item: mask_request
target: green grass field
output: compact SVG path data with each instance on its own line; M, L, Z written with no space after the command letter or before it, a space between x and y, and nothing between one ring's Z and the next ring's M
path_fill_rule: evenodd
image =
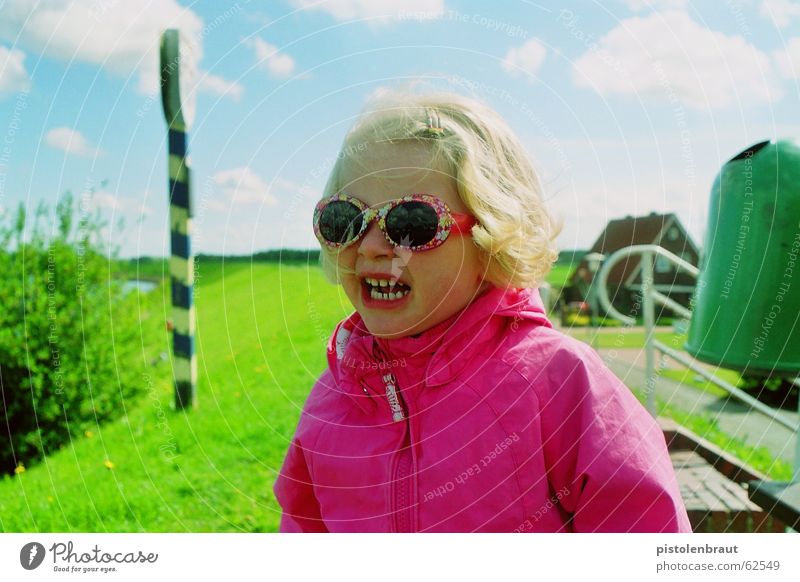
M660 373L661 375L680 383L692 386L718 397L728 397L728 392L709 381L703 378L691 370L687 369L669 370L664 369ZM740 378L740 374L734 371L720 368L714 371L714 375L728 383L736 386Z
M553 288L563 288L566 284L575 267L576 266L570 264L564 265L555 264L552 268L547 277L547 281Z
M341 290L326 283L319 269L300 265L201 262L197 270L196 301L197 308L198 408L187 413L172 412L172 386L169 361L153 365L141 381L149 387L147 395L130 406L119 421L96 427L38 465L0 481L0 531L113 532L271 532L278 528L279 508L270 490L308 391L325 366L325 343L336 322L350 313L352 308ZM162 286L153 292L161 294L165 320L169 311L169 288ZM706 420L699 420L716 443L723 444L725 435L715 435ZM626 348L644 340L633 333L620 340ZM729 448L756 459L741 443L731 443ZM161 351L170 353L170 336L165 330ZM613 347L619 340L613 331L602 339ZM764 457L758 465L762 470L773 461ZM782 475L786 468L772 465Z
M639 328L633 328L618 327L604 330L597 334L596 347L602 349L627 349L640 348L645 345L645 333ZM657 340L670 347L681 348L687 336L667 331L657 331L653 334ZM595 328L585 327L565 327L560 330L577 339L590 344L595 332Z
M225 264L201 264L196 292L199 367L198 408L186 414L171 412L171 381L168 362L153 367L149 378L141 378L153 387L146 397L131 406L121 420L94 429L39 465L0 482L0 531L197 532L222 531L276 531L280 513L270 489L293 431L306 395L325 365L325 339L337 321L351 311L347 299L325 281L319 269L271 264ZM168 350L169 338L165 331L163 350ZM166 303L169 291L161 287Z

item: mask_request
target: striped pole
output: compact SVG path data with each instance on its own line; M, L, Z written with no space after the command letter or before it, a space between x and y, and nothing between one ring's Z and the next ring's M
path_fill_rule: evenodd
M191 247L191 216L190 171L187 161L187 125L181 105L180 92L180 68L179 35L177 30L171 29L164 32L161 39L161 77L162 101L168 128L168 159L171 247L170 271L173 327L173 365L175 389L175 407L179 410L196 406L197 363L194 349L195 315L193 300L194 265Z

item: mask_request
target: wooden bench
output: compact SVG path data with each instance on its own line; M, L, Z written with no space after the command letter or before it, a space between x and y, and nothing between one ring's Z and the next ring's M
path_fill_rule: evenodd
M668 419L659 418L684 502L694 532L783 532L786 526L778 517L771 515L748 497L747 483L754 480L767 480L765 476L683 427Z

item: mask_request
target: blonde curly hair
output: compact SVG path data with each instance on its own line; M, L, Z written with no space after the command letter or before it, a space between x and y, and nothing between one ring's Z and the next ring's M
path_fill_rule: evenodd
M323 198L337 194L344 186L340 180L343 163L358 161L359 155L369 143L410 141L428 144L431 154L431 167L445 166L455 182L460 198L479 223L472 228L472 240L482 252L486 267L485 280L498 287L532 288L542 284L558 255L554 242L560 228L549 215L542 200L540 182L521 143L506 122L490 107L476 100L448 92L420 94L393 91L383 93L371 101L346 136L323 193ZM331 282L338 281L338 265L332 259L337 253L323 246L319 261ZM431 117L437 117L442 129L431 129Z

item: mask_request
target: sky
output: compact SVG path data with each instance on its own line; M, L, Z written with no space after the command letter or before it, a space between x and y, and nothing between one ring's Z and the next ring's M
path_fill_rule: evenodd
M796 0L636 0L539 2L511 0L494 3L465 0L301 0L221 2L208 0L0 0L0 212L8 221L20 203L32 210L42 199L52 207L69 191L77 198L82 212L102 211L110 223L104 234L122 256L169 256L166 129L158 87L158 43L163 29L178 28L192 51L186 60L187 96L197 110L189 131L195 253L246 254L274 248L318 248L310 218L347 130L369 98L396 87L455 91L487 102L507 120L527 150L541 179L548 209L564 226L557 242L562 249L588 248L611 218L674 211L697 244L703 245L711 186L722 164L748 146L766 139L792 139L800 137L800 2Z

